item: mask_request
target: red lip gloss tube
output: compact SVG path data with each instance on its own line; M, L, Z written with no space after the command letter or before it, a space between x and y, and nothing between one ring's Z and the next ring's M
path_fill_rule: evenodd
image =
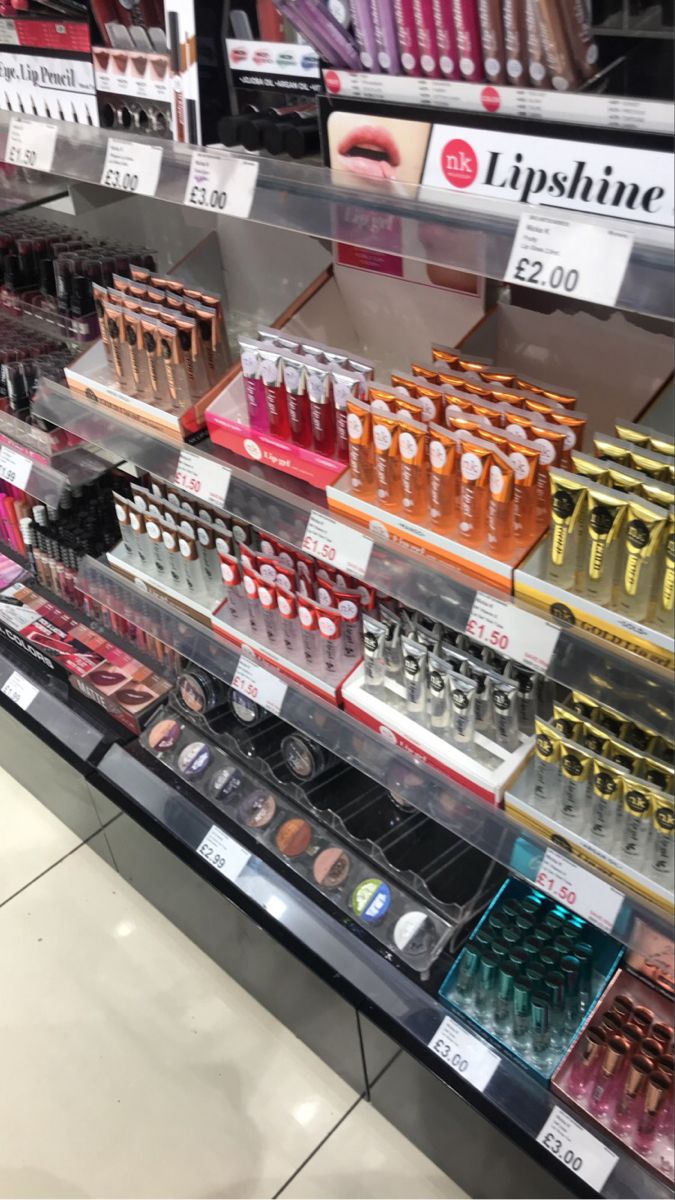
M312 425L310 417L310 403L308 391L307 360L301 355L284 355L283 364L283 380L285 389L291 441L297 445L308 448L312 445Z
M286 389L284 383L284 360L283 353L275 348L261 348L258 353L261 377L265 390L265 399L269 432L283 439L289 439L290 429Z

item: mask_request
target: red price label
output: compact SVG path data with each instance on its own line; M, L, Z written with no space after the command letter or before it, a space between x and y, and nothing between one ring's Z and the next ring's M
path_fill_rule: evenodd
M545 871L540 871L537 876L535 881L537 886L562 903L572 907L576 904L577 896L576 892L566 883L562 883L559 879L549 875Z
M332 563L335 561L337 552L335 546L326 540L322 540L309 533L306 533L303 542L302 549L306 552L325 561Z
M466 631L470 636L483 643L503 652L507 652L509 647L510 639L508 634L503 630L494 626L487 625L473 617L470 617L466 626Z
M546 671L550 663L559 634L557 627L533 614L520 609L514 604L493 596L477 592L465 627L467 635L537 671Z
M233 677L232 685L234 689L253 700L256 700L258 696L258 687L252 680L245 678L238 670Z
M624 899L621 892L580 865L568 859L555 849L549 848L545 853L539 867L535 882L542 891L608 933L612 931Z
M232 686L237 691L279 717L288 686L280 679L273 675L258 663L245 655L241 655L233 677Z
M201 481L196 477L178 468L175 477L175 485L196 495L200 494L202 487Z
M332 518L328 514L313 510L310 515L303 540L303 550L317 558L334 565L339 569L358 578L363 578L366 572L373 544L370 538Z

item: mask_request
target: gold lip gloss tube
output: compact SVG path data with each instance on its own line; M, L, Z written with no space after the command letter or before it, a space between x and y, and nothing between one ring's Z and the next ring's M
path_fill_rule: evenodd
M671 509L669 514L667 529L657 564L655 606L653 625L657 628L672 634L673 628L673 602L675 591L675 515Z
M363 493L371 488L373 480L372 455L372 422L373 414L370 406L363 401L350 397L347 402L347 425L351 490L356 493Z
M628 506L628 512L622 540L622 553L620 557L617 609L637 621L643 621L648 608L653 578L656 571L657 553L668 519L668 512L648 502L630 498Z
M579 537L579 524L588 492L588 486L585 480L574 475L553 467L548 474L551 492L551 506L552 528L550 538L550 556L548 565L547 578L562 588L569 589L574 587L577 568Z
M402 398L394 389L386 385L374 381L368 383L367 394L367 401L370 407L372 413L380 412L383 413L395 414L398 408Z
M581 475L597 484L608 485L609 475L609 468L607 462L585 453L573 449L570 454L571 462L571 467L577 474Z
M512 511L514 488L514 469L507 457L496 446L492 452L493 461L489 473L489 494L487 514L487 539L489 548L496 557L507 559L511 549Z
M400 476L403 508L409 515L417 512L422 502L425 491L424 483L427 437L428 426L411 418L401 417L399 421L398 442L398 451L400 462Z
M616 438L606 435L596 435L592 438L596 457L603 460L610 460L620 465L632 467L631 452L634 448L629 442L624 442Z
M619 537L628 507L628 496L596 484L588 484L588 500L587 531L590 544L586 542L586 564L582 585L586 594L598 604L606 605L611 602L615 576Z
M476 544L484 540L486 532L486 515L489 473L493 458L492 448L478 439L463 433L461 439L459 514L458 536L467 543Z
M457 497L456 492L457 474L456 470L461 448L459 437L433 422L429 427L429 443L428 447L429 467L429 517L434 524L448 524L455 518Z
M675 469L673 461L670 456L657 454L656 452L635 447L630 453L632 467L653 479L668 482L672 482L675 477Z
M399 425L399 419L389 414L374 412L372 416L376 491L378 502L387 507L393 506L396 502L397 470L396 472Z
M654 480L640 476L641 481L640 488L640 493L644 499L649 501L661 507L668 509L675 504L675 488L671 485L659 480Z

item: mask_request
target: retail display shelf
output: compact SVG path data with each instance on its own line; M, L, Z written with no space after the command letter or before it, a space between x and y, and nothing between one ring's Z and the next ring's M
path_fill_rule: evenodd
M383 217L392 228L392 253L399 252L402 244L417 248L411 257L496 279L504 278L523 207L515 202L482 200L435 187L385 181L358 183L350 172L262 157L253 160L250 155L214 148L208 152L230 168L233 181L229 211L257 222L318 237L336 238L367 250L383 251ZM109 141L136 144L139 163L145 146L162 155L157 174L142 191L158 199L183 206L194 214L205 211L185 204L193 153L205 154L203 150L179 144L164 144L161 149L150 139L60 122L55 135L54 153L41 158L64 179L92 185L102 185ZM673 318L672 266L673 230L631 221L632 251L617 300L617 308L668 318ZM625 233L624 221L570 212L565 215L571 224L594 224L610 232ZM11 122L17 117L0 111L0 161L5 159ZM37 140L43 145L39 130L49 123L42 118L22 116L28 144L32 126ZM120 199L130 191L118 190ZM249 165L237 171L237 163ZM257 169L253 183L253 161Z
M588 692L637 721L647 722L655 731L670 736L670 675L667 671L576 627L538 616L527 607L523 609L502 595L498 598L502 613L528 613L528 644L533 646L538 631L545 635L555 626L558 630L547 674L566 688ZM246 463L207 441L188 448L194 471L217 460L230 474L225 503L228 512L275 534L289 544L301 550L312 510L330 519L336 535L359 528L347 519L329 513L322 493L258 464ZM373 546L363 575L364 581L449 627L463 632L479 597L492 595L478 591L470 579L449 567L382 538L380 531L368 530ZM182 448L74 395L68 389L50 381L43 381L33 404L35 414L91 443L104 445L108 452L168 481L174 483Z
M43 175L20 169L9 167L0 173L0 217L39 205L47 204L61 199L68 194L66 186L62 186L55 180L46 179Z
M432 1049L441 1023L450 1015L447 1009L433 996L334 918L303 894L271 864L242 844L224 816L216 826L198 805L127 750L114 745L105 755L96 769L95 785L179 855L222 893L320 975L444 1083L506 1133L562 1182L571 1195L617 1197L667 1197L668 1188L620 1149L612 1148L617 1160L600 1188L591 1188L536 1141L557 1100L546 1087L518 1063L498 1053L487 1040L471 1032L471 1044L477 1057L492 1051L496 1066L486 1083L482 1078L473 1083L454 1066ZM205 857L204 843L215 836L221 849L217 867ZM591 1146L610 1146L590 1128ZM453 1014L455 1024L469 1035L469 1027Z
M110 465L97 457L92 448L82 447L73 447L63 450L48 460L41 457L43 451L34 449L35 441L32 430L28 426L5 413L0 413L0 479L22 490L51 507L56 507L69 488L84 486L98 477Z
M549 844L546 838L527 830L501 810L489 804L423 760L420 754L414 756L339 708L324 701L298 683L269 669L267 660L260 666L274 680L286 685L279 704L279 716L379 782L477 848L534 884ZM87 557L79 569L78 588L166 644L229 685L232 681L240 661L239 651L200 623L158 598L139 588L103 563ZM625 945L633 945L634 932L640 921L671 940L670 923L659 909L628 892L616 890L619 899L610 923L600 921L603 928ZM574 863L584 887L592 891L603 873ZM574 858L561 848L562 859L572 864Z

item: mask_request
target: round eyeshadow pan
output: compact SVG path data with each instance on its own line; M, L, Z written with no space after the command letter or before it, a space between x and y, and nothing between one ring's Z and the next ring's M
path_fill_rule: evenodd
M293 817L287 820L279 827L275 836L275 843L278 850L286 857L296 857L304 853L310 845L312 830L310 824L302 818Z
M233 765L229 765L218 770L211 779L210 786L210 792L214 799L222 799L229 798L239 790L243 781L241 773L237 767Z
M171 748L178 742L181 732L181 726L177 721L166 718L158 722L150 731L148 735L148 744L153 750L163 751Z
M347 853L340 848L332 846L320 852L313 866L313 875L316 883L328 890L336 889L343 884L349 873L351 862Z
M264 828L272 821L276 812L276 801L272 795L263 791L256 791L251 795L246 797L242 800L238 812L243 824L250 828Z
M362 881L355 887L351 897L351 906L356 915L360 917L369 924L375 924L384 918L391 904L391 889L387 883L377 878L369 878Z
M426 913L419 911L411 911L402 915L396 922L393 933L393 940L398 950L411 958L426 957L433 948L436 933L433 922Z
M197 741L189 744L181 751L178 757L178 768L185 777L193 779L198 777L206 770L212 759L211 749L203 742Z

